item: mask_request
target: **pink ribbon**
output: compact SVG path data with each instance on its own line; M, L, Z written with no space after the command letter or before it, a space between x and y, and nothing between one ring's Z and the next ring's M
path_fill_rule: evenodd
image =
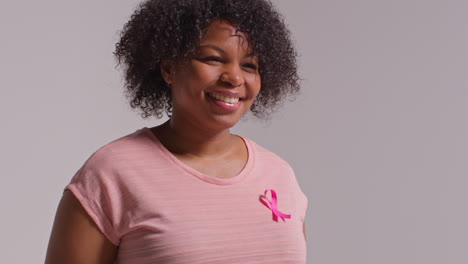
M277 221L278 216L279 217L284 221L284 218L290 219L292 215L288 215L281 212L277 209L277 197L276 192L272 189L267 189L266 191L265 189L264 195L260 196L260 201L267 207L272 211L274 220ZM267 198L266 195L268 191L271 191L271 195L272 199L271 203Z

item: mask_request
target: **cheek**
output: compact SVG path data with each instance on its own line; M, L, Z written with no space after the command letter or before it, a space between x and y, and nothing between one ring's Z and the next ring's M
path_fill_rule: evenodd
M246 77L246 82L249 85L250 89L249 89L252 96L257 96L260 91L261 87L261 79L259 75L252 75Z
M204 86L209 86L217 83L217 81L219 78L220 74L216 68L212 67L205 67L201 69L197 69L195 73L197 82Z
M216 74L213 70L206 67L190 67L179 73L173 84L173 94L177 93L181 99L187 97L193 98L196 97L200 97L203 91L213 83L216 83Z
M190 74L189 74L192 81L194 81L198 83L205 83L212 82L216 79L219 74L219 73L216 67L214 67L198 62L192 62L190 69Z

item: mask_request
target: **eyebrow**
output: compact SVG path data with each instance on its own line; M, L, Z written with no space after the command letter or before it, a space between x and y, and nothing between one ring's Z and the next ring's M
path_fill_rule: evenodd
M201 48L202 48L206 47L214 49L221 53L221 54L226 55L226 52L221 48L215 45L211 44L202 44L198 47ZM253 57L255 56L254 53L251 52L251 53L245 55L244 57Z

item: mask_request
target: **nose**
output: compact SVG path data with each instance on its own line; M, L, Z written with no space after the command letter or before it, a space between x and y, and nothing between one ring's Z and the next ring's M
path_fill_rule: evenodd
M220 77L220 80L224 83L232 87L237 87L243 85L245 80L244 79L242 71L239 66L228 66L226 67L225 67L223 72Z

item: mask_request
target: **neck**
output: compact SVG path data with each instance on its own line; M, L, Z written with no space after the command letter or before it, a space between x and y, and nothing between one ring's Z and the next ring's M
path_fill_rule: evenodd
M220 131L209 131L201 129L193 125L189 122L177 122L173 119L171 119L159 126L152 129L158 138L168 150L177 155L192 156L199 158L214 159L221 157L231 152L235 145L237 138L227 129Z

